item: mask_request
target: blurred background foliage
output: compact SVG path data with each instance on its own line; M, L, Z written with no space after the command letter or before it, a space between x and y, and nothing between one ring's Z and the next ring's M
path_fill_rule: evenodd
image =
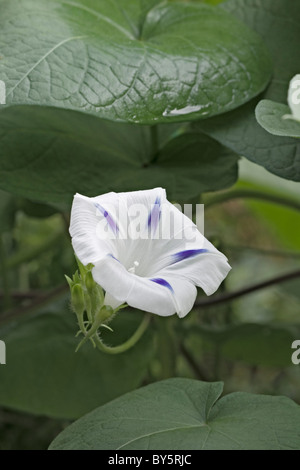
M12 196L1 192L1 324L1 335L21 347L25 340L28 347L18 352L18 366L23 355L24 370L28 377L16 379L11 376L3 378L0 390L0 402L5 405L0 409L0 449L45 449L55 435L73 419L89 409L89 404L83 404L62 413L56 406L44 408L43 400L50 400L40 389L44 385L53 396L64 392L61 380L56 374L55 349L62 355L61 345L51 339L57 332L57 324L53 332L49 326L49 346L44 339L35 319L43 315L56 315L76 333L75 319L68 305L68 291L64 281L64 273L70 274L76 269L68 232L68 214L58 212L52 208ZM134 388L168 376L170 369L175 376L194 377L207 381L224 380L226 392L241 390L250 392L287 395L300 404L300 368L291 362L291 343L300 336L299 300L300 294L298 278L265 288L224 303L196 308L183 321L175 317L167 320L154 318L147 338L141 339L140 352L145 358L137 378L135 369L131 378L133 359L125 358L125 373L122 377L123 389L101 370L101 380L107 380L99 404ZM269 202L251 199L233 198L225 202L209 204L205 211L205 233L228 257L233 268L222 288L221 295L299 269L300 253L299 244L300 215L296 210ZM233 190L250 189L287 197L296 202L300 201L300 196L297 183L284 181L241 158L240 163L240 177ZM135 324L133 312L127 312L126 328L114 328L119 334L112 339L108 334L108 341L117 343L128 334L128 319ZM89 343L82 348L86 361L93 361L96 353ZM24 402L13 396L12 387L26 387ZM173 349L173 364L163 364L164 348ZM98 399L90 395L83 398L90 401L90 408L96 407ZM45 376L40 379L41 369L37 356L42 354ZM75 351L76 341L72 331L67 331L72 340L70 352ZM35 321L35 328L26 331L20 326L29 324ZM8 346L8 362L15 364L12 351ZM171 322L173 331L169 338L167 330ZM77 386L86 379L78 374L78 382ZM205 194L202 201L210 201L210 195ZM96 374L88 369L84 361L86 374ZM66 365L71 368L73 359L68 359ZM18 321L18 335L14 328ZM84 389L89 383L82 383L84 396ZM200 301L204 296L199 292Z
M149 331L133 349L118 357L107 357L87 344L75 355L77 326L75 316L70 310L68 287L63 275L73 275L76 265L68 231L69 213L0 190L0 338L7 342L7 366L1 365L0 400L0 449L46 449L53 438L73 420L98 406L142 385L172 376L189 377L207 381L221 380L225 382L225 392L242 391L288 396L300 404L300 365L293 365L291 361L293 340L300 339L300 301L299 277L239 296L241 289L299 270L300 197L299 184L282 179L269 173L261 167L242 158L239 162L239 180L230 190L202 195L201 199L192 201L205 203L205 235L228 257L233 269L217 293L211 298L211 306L203 293L199 292L198 306L183 320L176 317L166 319L153 316ZM129 337L140 321L140 313L127 309L114 320L115 335L104 331L104 339L111 344L117 344ZM221 0L202 0L206 3L217 5ZM35 182L43 187L43 179L39 175ZM133 175L134 184L140 184L139 178ZM218 296L223 296L224 302L216 302ZM236 293L230 301L225 296Z

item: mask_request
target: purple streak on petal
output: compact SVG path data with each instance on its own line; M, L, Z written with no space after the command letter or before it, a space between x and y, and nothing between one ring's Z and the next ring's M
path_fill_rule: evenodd
M120 262L113 254L109 253L108 256L112 258L118 262L120 263Z
M113 232L115 234L117 234L119 232L119 228L118 226L111 216L100 204L96 203L94 203L95 206L105 218L109 226Z
M176 253L172 255L172 262L169 264L174 264L178 262L182 261L186 259L192 258L200 254L206 253L210 250L204 249L196 249L192 250L186 250L179 252Z
M151 281L156 283L162 286L166 287L172 292L174 292L172 287L165 279L161 278L153 278L155 279L150 279Z
M157 197L153 206L150 212L148 219L148 228L152 229L151 230L151 233L155 233L156 230L159 223L161 214L161 210L160 205L161 205L161 201L159 197Z

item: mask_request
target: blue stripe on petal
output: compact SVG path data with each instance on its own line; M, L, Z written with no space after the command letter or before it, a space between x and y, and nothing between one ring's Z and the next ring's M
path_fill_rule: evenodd
M96 203L94 203L95 206L105 218L109 226L113 232L115 234L117 234L119 232L119 228L118 226L111 216L100 204Z
M161 206L161 201L159 197L157 197L153 206L150 212L148 219L148 228L150 228L152 232L153 233L154 233L158 225L160 220L161 211L160 204Z
M174 292L172 287L165 279L161 278L153 278L155 279L150 279L151 281L156 283L160 285L168 288L172 293Z
M118 262L120 263L120 262L113 254L109 253L108 256L112 258Z
M182 261L186 259L192 258L200 254L206 253L210 251L206 249L195 249L193 250L186 250L179 252L176 253L172 255L172 262L169 264L174 264L178 262Z

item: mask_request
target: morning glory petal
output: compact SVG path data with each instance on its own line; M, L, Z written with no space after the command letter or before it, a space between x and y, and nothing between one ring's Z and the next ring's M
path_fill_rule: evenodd
M212 253L209 251L200 256L187 258L178 263L174 263L158 272L161 277L166 278L174 276L185 279L189 279L195 285L203 289L206 295L211 295L216 291L231 269L230 265L228 264L227 259L222 253L216 251Z
M160 219L161 213L161 201L159 197L157 197L153 206L150 211L150 213L148 219L148 227L150 230L151 235L154 236L158 227Z
M99 236L99 229L98 225L99 221L99 216L97 215L97 211L92 201L92 199L79 194L75 194L72 206L70 226L69 230L72 238L72 244L76 255L81 262L85 265L93 263L111 253L117 256L116 248L114 241L109 239L103 233L103 236Z
M174 292L172 286L164 279L160 278L156 278L154 279L150 279L151 281L168 288L171 292Z
M199 249L194 249L184 250L176 253L172 255L172 260L171 264L177 263L186 259L192 258L196 256L204 253L208 253L208 249L201 248Z
M173 315L177 310L174 294L167 288L149 279L138 276L129 272L112 257L108 256L96 263L92 271L93 276L96 282L103 287L106 292L106 299L114 298L114 305L121 304L125 302L132 307L163 316Z
M107 210L98 203L94 203L95 206L102 215L103 215L107 222L110 228L115 235L119 232L119 228L117 224Z
M113 299L113 303L114 307L125 302L129 305L140 310L153 313L162 316L168 316L176 313L181 317L185 316L192 308L197 294L195 286L189 280L170 277L164 279L164 286L159 282L154 282L150 279L141 277L130 273L115 260L108 256L97 263L92 272L95 281L105 289L106 293L106 299ZM167 284L172 285L172 292L167 286Z
M196 285L201 287L208 296L214 293L231 269L225 256L214 247L198 230L195 224L166 199L165 189L157 188L151 190L122 193L110 193L92 198L76 195L73 202L71 218L70 232L75 253L83 264L93 263L94 267L92 273L95 280L106 292L105 303L115 308L125 302L132 307L164 316L176 313L182 318L192 309L197 293ZM141 238L131 237L127 231L127 219L135 221L136 217L135 203L144 207L146 216L143 224L139 224L144 231ZM109 233L118 231L118 236L113 239L106 239L107 231L102 227L110 227ZM152 236L159 226L159 236ZM151 237L143 237L150 233Z
M187 280L173 278L163 279L163 284L160 282L155 282L151 279L141 277L130 273L125 268L121 267L116 260L109 256L97 263L93 270L93 276L96 282L106 290L106 301L110 301L111 306L113 298L113 308L125 302L129 305L135 308L163 316L168 316L176 313L181 317L185 316L191 309L195 301L197 292L195 286ZM172 284L171 290L166 286Z

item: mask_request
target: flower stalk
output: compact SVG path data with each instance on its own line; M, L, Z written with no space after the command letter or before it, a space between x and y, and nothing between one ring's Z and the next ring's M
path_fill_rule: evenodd
M108 325L119 310L128 305L124 304L115 309L110 306L104 304L104 293L102 289L94 280L91 271L93 267L91 263L85 266L76 258L78 264L79 270L75 272L72 279L66 276L71 292L71 304L73 312L76 314L79 328L77 336L82 333L83 337L76 349L76 353L89 339L95 348L96 347L101 351L110 354L117 354L122 353L133 347L145 332L151 318L146 314L143 320L133 335L126 341L120 345L112 347L103 343L99 329L104 328L114 331Z

